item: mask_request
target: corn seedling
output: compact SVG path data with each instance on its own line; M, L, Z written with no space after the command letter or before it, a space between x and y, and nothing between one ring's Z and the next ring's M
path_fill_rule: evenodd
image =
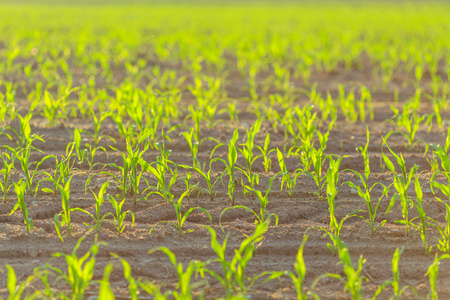
M288 193L291 197L295 188L298 178L301 174L301 172L295 172L294 175L291 175L287 168L284 157L281 151L278 148L276 149L277 153L277 157L279 165L280 168L283 175L282 174L281 192L285 186L288 191Z
M98 299L109 299L113 300L116 298L115 297L110 284L110 275L113 270L113 264L109 263L108 263L105 268L104 270L102 279L99 282L99 290Z
M396 174L395 167L391 160L383 152L383 160L387 167L392 173L394 181L393 185L397 193L394 194L385 213L386 214L388 213L395 203L396 199L400 199L402 210L402 215L404 219L400 221L405 227L407 236L411 225L408 215L409 209L413 207L413 203L408 194L408 189L414 176L418 170L418 166L414 165L407 173L405 162L402 154L398 155L391 149L384 138L383 139L384 143L396 160L401 170L401 174L399 175Z
M325 274L321 275L315 279L313 283L310 291L306 292L304 287L306 274L307 271L303 256L303 252L305 244L308 238L306 234L303 236L303 240L298 250L296 257L296 261L294 265L295 272L285 272L285 276L286 275L291 278L292 282L296 288L297 296L297 300L306 300L310 297L313 297L315 299L319 299L318 295L313 291L317 283L322 279L326 277L330 277L338 279L342 278L339 275L330 273Z
M3 203L6 203L7 198L7 194L13 184L9 184L9 180L12 170L14 170L14 164L15 156L6 152L4 152L0 154L0 159L2 160L3 168L4 169L0 170L0 174L3 174L3 178L0 182L0 187L2 191L3 195Z
M358 147L357 149L363 157L364 163L364 174L361 174L353 170L347 170L352 172L358 176L362 184L362 187L355 185L352 181L346 182L351 188L356 189L359 196L365 200L369 217L367 218L362 215L358 216L370 225L372 235L374 235L376 230L380 228L385 225L386 221L387 220L383 220L380 224L375 224L376 215L380 204L382 199L387 196L389 191L389 187L387 187L383 184L379 182L375 183L369 188L368 182L370 171L369 159L368 150L370 138L370 133L367 127L367 142L364 148ZM379 185L384 189L382 193L375 205L372 204L371 197L371 193L374 188Z
M119 257L117 254L111 253L110 254L115 258L120 260L123 269L124 277L127 280L128 284L128 289L132 300L138 300L139 290L139 283L132 275L131 267L129 263L124 259Z
M275 217L275 226L279 225L278 224L278 216L274 213L267 214L266 208L269 202L268 198L268 194L270 193L272 187L273 181L281 175L281 172L275 176L269 179L269 183L264 195L263 195L261 191L252 188L246 185L245 188L252 191L256 195L260 202L260 210L259 214L250 208L245 206L240 205L232 207L228 207L223 210L220 215L219 220L219 224L223 232L223 228L221 224L221 218L224 213L228 210L232 209L241 208L246 210L252 213L256 217L255 224L256 226L265 222L267 218Z
M396 124L399 130L388 133L385 138L387 140L390 135L394 133L399 133L406 139L407 143L407 148L411 151L418 142L421 142L421 140L416 140L415 137L420 125L425 122L430 124L428 131L430 131L431 127L432 115L417 116L417 107L412 103L406 103L403 109L402 113L397 109L391 106L391 108L394 112L393 123L397 123Z
M14 157L19 161L25 178L25 182L27 186L28 192L33 196L33 182L36 175L38 171L39 166L46 160L55 156L49 155L43 157L40 161L36 162L30 162L31 150L38 150L32 146L25 148L19 148L15 149L8 146L3 146L13 153ZM36 163L35 169L31 172L30 167Z
M351 258L349 254L349 250L347 246L339 237L336 236L333 238L337 240L337 248L340 260L340 262L343 266L343 270L346 277L345 290L349 292L352 296L352 300L358 300L363 298L363 288L362 284L364 280L369 281L366 277L361 275L366 258L365 260L361 254L356 269L354 267L352 263Z
M329 134L335 122L331 122L326 133L322 134L318 131L316 131L318 137L319 143L319 148L314 148L314 143L311 136L309 137L302 138L302 146L297 149L298 150L293 153L301 159L302 168L302 172L306 174L313 179L317 187L317 192L312 193L320 199L322 198L322 192L325 184L326 176L322 174L323 167L327 159L331 159L331 155L325 155L324 153L326 149L326 143L327 143Z
M154 167L150 164L146 164L145 169L153 175L157 180L157 185L148 187L152 190L148 195L152 194L156 194L161 196L167 204L173 200L173 194L170 193L170 190L176 182L178 178L178 171L176 165L167 158L171 154L171 150L165 150L165 144L156 143L156 147L160 150L161 155L157 157L157 161L153 163L156 166ZM168 172L172 176L169 181L165 177ZM169 163L175 165L175 169L173 170L169 167Z
M102 135L101 132L101 127L103 123L106 119L112 115L112 113L110 112L106 112L101 113L98 117L93 111L91 111L92 119L93 117L94 128L94 132L92 133L88 131L85 130L81 131L87 134L92 138L93 142L92 148L96 148L102 139L106 138L110 140L111 142L116 143L114 139L111 137L107 135Z
M274 149L269 150L270 140L270 135L267 131L266 134L266 138L265 136L264 146L262 147L258 145L256 145L256 146L262 154L259 156L263 158L263 165L266 173L270 171L271 169L272 164L272 160L269 158L269 154L274 151L276 150Z
M206 173L199 168L195 168L185 165L178 165L178 167L195 171L204 179L206 183L208 188L204 189L198 188L199 191L198 194L199 195L201 191L205 191L209 194L211 202L218 191L214 192L213 190L220 177L218 177L214 180L212 177L211 173L212 169L212 161L210 161L209 168L209 169Z
M78 162L78 164L82 166L86 155L86 150L82 150L81 147L81 136L80 131L76 128L75 127L73 134L74 135L73 140L74 149L77 156Z
M14 187L18 200L17 202L10 213L11 216L19 207L20 207L27 230L28 235L32 232L33 228L33 222L32 218L28 216L28 211L26 203L24 198L26 190L26 185L23 181L19 181L19 183L14 183Z
M246 137L247 139L245 144L241 144L242 148L238 148L239 152L241 153L244 158L246 163L245 166L240 165L236 168L244 174L248 181L250 185L250 189L244 189L244 196L246 191L250 191L253 195L253 190L255 186L259 184L259 176L252 171L252 164L261 156L254 156L253 152L254 150L254 140L255 136L259 133L261 126L261 119L258 119L251 128L246 130Z
M43 174L47 177L40 180L36 186L35 190L36 194L38 190L41 183L45 181L50 181L53 185L53 190L48 188L43 188L42 191L55 194L57 193L59 185L65 185L74 167L75 163L75 153L73 153L74 148L75 144L71 143L66 146L66 155L61 155L61 159L55 156L48 156L55 159L56 163L55 170L51 173L43 171L38 172L39 174Z
M427 296L427 299L431 299L436 300L438 299L437 284L437 280L439 272L439 268L441 260L446 259L450 259L450 255L448 254L444 254L440 256L439 257L437 252L435 258L433 262L429 267L425 275L429 277L430 288L431 290Z
M417 290L412 286L406 286L400 287L400 274L398 265L401 253L403 252L403 249L400 250L397 248L394 253L392 260L392 271L393 275L392 279L385 281L377 290L374 295L372 299L375 300L376 298L386 287L391 286L393 290L394 295L389 299L401 300L403 293L410 289L415 295L417 298Z
M427 235L427 226L430 225L428 221L429 217L427 217L422 204L423 193L420 184L417 174L415 178L415 183L416 201L415 206L418 212L419 216L410 220L411 225L416 229L420 236L425 248L425 253L426 255L430 254L432 246L428 247L427 238L426 233ZM417 219L421 222L417 225L412 222ZM399 221L400 224L405 224L401 221Z
M17 281L17 277L15 271L13 267L9 265L6 265L7 271L8 272L7 277L7 282L8 300L19 300L23 298L22 296L25 291L26 287L31 284L31 283L35 278L35 274L29 276L22 282L18 283Z
M114 221L113 222L119 236L120 236L123 231L125 230L126 226L124 223L125 217L126 219L127 214L131 214L132 220L131 227L134 227L135 217L134 213L130 210L125 211L121 211L125 201L124 197L119 203L114 197L114 196L109 195L108 198L109 201L113 206L115 213L116 214L113 214Z
M48 265L46 267L53 271L70 286L71 297L70 298L74 300L81 300L85 298L84 294L87 288L93 283L92 279L94 275L96 256L99 250L99 247L102 243L97 242L97 237L87 253L80 257L77 256L76 252L80 246L86 235L79 239L71 254L59 253L53 254L53 257L64 257L67 264L67 271Z
M201 207L193 207L188 210L187 210L183 215L181 211L182 201L190 192L189 190L186 190L180 197L178 201L170 201L172 202L174 206L177 219L177 222L165 221L163 221L159 222L152 226L149 233L150 235L156 225L165 223L173 225L178 231L179 235L182 236L183 232L183 225L186 220L189 216L194 210L200 210L204 212L207 216L211 224L211 217L208 211L205 209ZM190 230L187 232L191 232L194 230Z
M72 230L71 219L71 212L75 211L79 211L84 213L89 214L88 212L83 209L79 208L70 208L70 184L72 179L75 174L70 177L64 185L58 185L59 190L62 198L61 204L63 210L59 213L55 215L54 220L55 227L57 234L62 241L64 241L61 233L61 229L65 224L67 227L67 231L70 236Z
M235 202L235 192L236 180L235 175L236 169L236 165L238 154L236 144L238 137L238 129L234 129L233 135L231 139L228 143L228 162L220 158L216 158L211 161L213 162L217 160L221 161L225 165L225 169L220 178L223 184L223 177L226 173L229 177L228 186L228 195L231 201L231 205L234 206ZM213 151L221 145L219 143L213 150Z
M443 147L434 145L435 150L434 153L439 157L443 171L438 172L433 174L430 180L431 191L435 194L435 188L441 191L449 200L449 201L445 201L437 197L435 198L444 205L446 210L445 222L445 226L443 227L438 223L433 220L431 225L439 231L441 237L438 241L438 249L446 253L450 253L450 204L449 206L450 196L450 158L447 156L446 151ZM447 184L441 183L435 180L437 174L443 174L447 180Z
M188 143L190 149L191 155L193 162L193 168L200 168L200 163L198 159L199 141L195 140L194 137L194 128L192 128L190 132L183 132L182 134Z
M41 136L39 136L35 134L31 134L30 119L31 121L32 116L32 112L37 105L38 104L36 101L32 103L28 113L23 118L22 116L18 114L19 122L19 131L14 128L10 126L8 128L14 132L18 139L17 143L19 148L26 148L30 147L33 141L38 140L44 142L44 141Z
M326 181L327 185L326 189L329 208L330 218L330 232L338 237L339 237L339 233L344 221L348 218L355 215L348 215L342 219L340 223L337 220L335 216L335 199L337 195L338 191L339 171L340 164L343 157L341 157L336 160L330 159L329 161L330 165L327 171Z
M192 177L192 173L190 172L188 172L185 177L182 178L182 179L185 184L187 193L186 197L188 197L188 206L189 204L189 198L191 194L194 190L198 189L198 187L199 183L195 184L192 184L191 181Z
M193 299L192 291L193 287L198 286L204 284L201 282L191 283L193 276L197 269L198 261L194 260L190 261L188 266L185 270L182 264L178 262L174 253L165 247L160 247L152 249L147 253L151 254L157 251L161 251L168 256L169 259L177 271L178 281L177 287L178 291L173 291L172 294L175 299L183 299L188 300Z
M107 213L102 216L101 213L101 206L102 206L105 199L105 194L108 187L110 183L111 182L107 181L101 187L97 195L91 190L91 191L94 196L95 200L95 215L92 214L86 211L85 212L92 218L95 223L92 227L98 232L101 230L101 226L106 217L111 216L113 216L111 212ZM84 224L88 226L90 225L86 224Z
M271 275L263 282L274 279L282 275L285 272L264 272L253 277L248 277L245 275L246 267L254 254L258 243L262 242L263 235L267 230L271 220L268 217L265 222L258 224L254 233L243 241L238 249L235 249L233 258L231 260L227 260L226 256L227 236L221 246L220 244L219 244L215 230L210 227L206 227L211 235L211 247L216 254L218 258L204 262L201 268L201 273L206 272L215 278L224 288L228 299L233 299L233 297L244 297L255 282L260 278L267 275ZM222 270L222 274L219 273L207 268L208 265L215 262L220 263Z
M117 149L110 146L113 150L120 153L122 157L122 167L112 162L106 166L117 168L122 173L119 177L109 172L100 172L100 174L106 174L113 177L122 193L121 197L125 200L127 193L131 193L133 195L135 205L138 200L139 190L139 184L144 173L148 168L148 164L143 160L143 156L150 146L150 142L148 136L152 133L148 131L138 138L135 148L133 149L131 145L131 141L127 138L127 152L123 153ZM139 145L144 142L145 140L144 149L140 150ZM138 170L138 165L142 165L141 170Z

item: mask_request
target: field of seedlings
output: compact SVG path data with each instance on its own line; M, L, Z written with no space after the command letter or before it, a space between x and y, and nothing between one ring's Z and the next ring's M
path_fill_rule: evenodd
M47 0L39 4L22 0L0 3L0 299L372 299L450 299L450 5L443 2L271 2L203 2L162 4L155 2L59 2Z

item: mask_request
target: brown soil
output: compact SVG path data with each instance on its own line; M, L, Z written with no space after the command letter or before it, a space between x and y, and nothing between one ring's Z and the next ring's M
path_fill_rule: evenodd
M210 245L210 236L207 230L198 225L208 224L207 216L196 210L186 221L185 230L196 229L181 236L169 225L158 225L149 236L149 229L158 221L176 221L173 204L166 204L159 196L153 195L144 201L139 201L135 207L131 198L125 203L124 210L132 210L137 218L133 229L127 216L127 228L119 237L110 221L106 221L97 239L107 244L100 246L94 279L101 280L106 263L118 261L109 254L115 252L130 263L134 277L147 279L162 286L162 290L175 289L176 273L168 258L160 252L148 254L148 250L161 246L169 247L185 267L190 260L206 261L215 257ZM435 249L430 256L425 256L422 242L414 229L406 237L404 227L393 222L401 219L401 210L398 202L389 214L383 215L390 201L384 198L376 221L388 221L373 237L368 226L361 218L353 217L346 221L340 237L347 243L354 265L361 254L367 260L362 274L370 280L364 283L364 295L369 298L382 283L392 277L391 260L396 248L404 248L400 260L401 285L410 285L416 287L419 299L424 299L429 291L428 277L424 276L434 257ZM0 266L13 265L21 282L36 268L50 260L53 266L64 269L66 265L63 258L52 258L52 253L59 252L70 253L77 242L89 229L83 222L91 222L90 218L80 212L72 212L73 232L71 237L64 231L65 243L61 242L55 232L53 218L61 209L60 196L51 196L41 193L34 197L27 195L26 199L35 228L31 235L27 235L20 211L8 216L17 198L12 189L5 204L0 204ZM313 196L314 182L306 176L301 176L292 197L285 191L280 192L280 182L276 181L270 196L268 211L279 216L279 226L271 225L248 267L247 276L253 276L265 271L293 271L296 254L305 232L310 227L328 227L329 221L328 203ZM228 235L227 253L230 257L246 235L251 235L255 227L253 215L242 209L229 210L222 218L225 234L219 228L219 217L223 209L230 206L226 188L219 182L216 188L217 194L212 202L204 192L197 199L193 194L183 206L183 212L190 207L200 206L208 210L212 217L212 225L221 241ZM378 91L373 93L375 106L375 120L367 124L371 133L370 155L372 172L371 182L381 182L389 186L393 176L380 168L381 136L393 129L393 125L384 121L392 115L389 105L393 103L393 85L386 92ZM342 162L341 169L363 170L363 160L354 148L365 145L365 123L346 124L341 116L329 137L327 152L339 155L349 155ZM311 229L304 253L307 268L306 285L308 289L316 277L326 273L344 274L338 258L327 249L328 238L319 230ZM93 128L84 120L71 120L68 124L49 128L42 126L44 120L36 115L32 121L32 132L44 136L45 142L34 145L46 154L62 154L70 138L71 125L88 130ZM399 135L390 136L389 143L395 151L402 152L409 167L418 163L421 171L430 169L423 152L427 143L444 143L445 133L434 127L429 134L426 128L420 128L417 138L422 140L411 153L404 148L404 139ZM372 79L370 71L353 73L344 70L335 74L315 74L311 80L319 82L319 92L336 91L337 83L349 84L362 81L369 86L375 86L379 83ZM292 299L296 297L295 290L288 276L262 284L260 279L254 286L251 293L254 299ZM70 202L71 207L79 207L94 212L94 199L91 193L84 194L84 185L88 177L99 170L95 170L75 176L72 182ZM339 220L347 214L357 210L366 210L365 202L352 192L346 184L341 186L337 199L337 216ZM428 215L440 222L445 222L445 207L436 201L428 186L431 173L427 171L421 174L425 209ZM334 279L323 279L315 290L322 299L349 299L350 295L344 291L344 283ZM171 133L173 154L169 158L177 163L191 164L191 157L186 142L179 134L183 128ZM441 299L450 298L450 288L445 283L450 280L450 262L444 260L440 266L438 289ZM110 278L115 294L127 300L127 285L121 268L118 263ZM214 129L203 128L202 135L216 137L224 143L237 125L220 124ZM208 286L202 286L196 291L203 291L207 299L224 296L224 290L216 280L208 276ZM260 190L265 190L269 178L280 169L273 155L273 170L267 175L259 159L254 167L261 178ZM259 210L259 201L247 195L245 199L239 186L236 193L236 204ZM261 132L268 130L271 134L271 147L283 147L285 141L281 131L275 132L265 123ZM253 123L255 117L245 112L246 102L241 102L240 126ZM97 175L89 185L96 193L102 183L112 179L106 175ZM109 151L109 157L100 153L96 162L120 162L119 154ZM237 98L245 95L237 82L230 84L229 96ZM92 245L96 234L92 231L81 245L79 256ZM214 144L206 142L201 146L200 161L207 159ZM400 90L400 104L415 92L410 86ZM357 177L349 172L343 171L340 182L357 181ZM111 122L105 124L103 132L117 138L117 134ZM184 191L184 183L180 180L173 189L177 197ZM6 295L6 275L0 277L0 294ZM437 232L429 230L429 243L436 245ZM380 299L387 299L394 294L389 287L380 295ZM155 161L157 151L149 150L145 157L149 161ZM180 105L192 103L193 97L186 92ZM215 152L215 157L226 157L225 146ZM93 283L87 295L96 295L99 286ZM222 165L218 163L212 165L216 177L222 170ZM294 170L299 160L290 157L288 164ZM54 167L50 159L41 169L49 171ZM1 144L15 145L3 135L0 139ZM111 205L105 201L103 212L112 211ZM257 144L263 145L264 134L257 136ZM430 107L424 102L422 112L430 112ZM205 183L198 175L194 175L194 182ZM306 99L300 95L296 103L302 105ZM13 178L16 182L21 174L15 172ZM407 292L404 298L413 298L413 293ZM123 140L115 146L124 149ZM180 168L180 178L187 172ZM34 153L33 159L45 154ZM219 265L212 265L214 270L219 270ZM409 214L417 216L413 208Z

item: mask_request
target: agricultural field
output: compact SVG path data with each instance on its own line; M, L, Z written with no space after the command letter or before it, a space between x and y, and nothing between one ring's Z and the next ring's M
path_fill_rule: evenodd
M47 0L39 4L22 0L1 2L0 11L0 299L439 299L450 299L450 104L450 4L443 2L281 2L269 1L168 3L134 1L125 5L119 1L70 3Z

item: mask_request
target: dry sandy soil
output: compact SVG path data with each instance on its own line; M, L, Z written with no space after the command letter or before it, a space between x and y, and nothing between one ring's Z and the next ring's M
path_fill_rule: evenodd
M207 217L200 211L194 212L185 224L186 229L196 229L180 237L171 225L160 225L149 235L150 228L158 221L176 220L173 205L166 203L155 194L144 201L139 201L135 207L130 197L123 209L134 211L137 224L132 228L128 217L126 231L119 237L110 222L106 221L97 239L104 242L98 254L94 279L99 280L107 263L118 261L109 254L115 252L130 263L134 277L147 279L162 286L162 290L175 289L176 273L168 258L161 252L147 254L148 250L160 246L168 246L185 266L192 259L204 261L215 257L210 245L210 236L207 230L198 225L208 224ZM435 250L427 257L419 236L413 229L406 237L404 227L393 222L402 218L399 202L389 214L384 215L390 199L383 199L376 222L388 221L373 237L368 226L361 218L355 217L346 220L340 237L347 243L354 265L361 254L367 260L362 274L370 280L364 283L364 297L371 297L380 284L392 277L391 260L396 248L404 248L399 264L401 284L415 286L419 299L424 299L429 291L428 277L424 276L434 257ZM69 237L64 231L65 243L61 242L55 232L53 218L61 209L60 195L52 196L40 193L35 197L27 195L26 199L35 228L31 235L27 235L20 211L8 216L17 198L12 189L5 204L0 204L0 266L12 265L22 281L37 267L43 265L52 258L52 253L61 252L70 253L77 242L89 229L83 222L91 222L89 217L79 212L72 212L73 234ZM313 196L314 182L306 176L301 176L292 197L284 190L280 192L280 182L276 181L269 198L268 211L279 216L279 226L271 224L248 267L247 276L256 275L264 271L293 270L296 255L306 229L316 226L327 228L329 223L328 203ZM255 227L252 215L242 209L229 210L222 218L225 234L219 228L219 215L230 203L225 187L220 182L217 186L217 195L212 202L204 192L197 199L193 194L183 206L183 211L195 206L205 207L212 215L212 225L221 241L229 234L227 252L230 257L246 235L252 234ZM372 173L370 183L379 182L389 185L392 181L392 175L380 167L381 147L381 136L394 129L394 125L383 121L392 116L389 106L393 100L393 92L373 92L375 107L375 119L368 124L371 134L370 156ZM363 171L363 158L356 152L355 147L366 145L366 123L346 124L341 117L330 135L327 152L339 155L349 155L342 161L341 170L351 168L359 172ZM319 230L311 229L304 253L307 268L306 285L308 289L316 277L329 272L344 275L337 255L333 255L327 248L328 238ZM52 128L42 127L43 119L36 115L32 121L32 132L44 136L45 142L34 145L46 154L62 154L67 144L71 141L69 132L73 125L88 130L94 128L83 120L71 120L66 124ZM443 143L446 135L435 127L429 134L425 127L419 130L418 139L423 139L411 153L404 148L404 139L399 135L390 136L389 142L394 151L402 152L409 168L414 164L420 165L420 171L431 169L423 155L426 143ZM330 74L315 74L311 81L317 81L321 93L330 90L335 94L338 83L362 82L370 87L377 84L370 76L371 72L343 71ZM295 288L286 276L263 284L259 280L254 286L251 293L253 299L292 299L296 297ZM72 207L80 207L92 212L95 208L92 193L84 194L84 185L88 177L98 170L87 171L75 176L72 182L70 201ZM352 192L347 185L342 185L336 200L338 220L355 210L366 209L365 202ZM428 215L440 222L445 222L445 207L436 201L428 186L431 173L427 171L421 174L424 193L424 207ZM334 279L323 279L315 290L322 299L349 299L350 295L344 291L344 283ZM173 154L169 158L177 163L191 164L190 152L184 138L179 136L180 130L171 134ZM450 298L450 289L446 283L450 281L450 261L443 260L440 267L438 288L440 299ZM124 278L122 268L117 264L110 278L112 286L117 296L127 299L127 283ZM201 135L215 137L225 142L237 125L222 124L213 129L204 128ZM207 286L203 285L195 290L202 291L207 299L224 296L224 290L217 281L210 277ZM254 166L261 177L261 190L265 190L269 177L280 171L273 155L273 171L266 175L260 159ZM243 197L242 188L238 186L236 194L236 204L259 209L259 200L250 196ZM283 133L274 131L265 123L261 132L268 130L271 134L271 147L283 147ZM241 103L240 125L252 124L254 117L245 111L246 103ZM97 175L89 185L95 192L110 177L106 175ZM96 234L92 231L84 241L78 253L83 254L92 244ZM207 159L214 143L205 142L200 149L200 160ZM120 161L119 154L110 151L109 157L100 153L97 162ZM237 98L242 96L238 82L230 84L229 96ZM107 122L101 132L119 138L112 122ZM414 90L410 87L400 90L400 104L413 95ZM340 182L357 181L357 176L343 170ZM55 258L50 261L53 266L64 269L66 265L63 258ZM0 294L6 295L6 273L0 276ZM145 157L150 162L156 160L157 151L149 150ZM181 180L172 191L179 196L185 188ZM393 295L392 288L387 288L378 298L386 299ZM214 176L218 176L223 168L219 162L213 165ZM437 233L430 229L429 242L436 245ZM95 296L99 287L94 283L86 294ZM181 105L192 103L192 96L185 93ZM217 158L227 156L223 146L214 154ZM294 170L299 160L290 157L288 164ZM54 163L50 160L42 166L42 170L51 170ZM0 139L1 144L16 145L3 135ZM205 186L205 182L196 174L193 181ZM112 211L111 205L105 201L103 212ZM257 136L257 143L263 145L264 133ZM400 85L404 78L395 78L392 85ZM430 107L423 103L421 112L430 112ZM305 104L306 98L299 97L297 104ZM14 172L12 180L18 180L20 173ZM407 292L404 298L414 298L412 292ZM115 146L124 150L123 141ZM34 153L34 159L45 154ZM180 169L180 178L187 172ZM212 265L213 269L219 270L219 265ZM417 216L413 208L409 214ZM376 190L375 196L380 194L382 190ZM388 198L394 194L392 188ZM68 288L60 284L59 289Z

